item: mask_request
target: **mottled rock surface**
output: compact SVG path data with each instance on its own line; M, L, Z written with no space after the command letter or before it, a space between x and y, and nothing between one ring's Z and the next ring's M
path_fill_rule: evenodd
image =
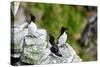
M73 49L70 45L66 43L67 48L66 46L66 48L60 47L59 46L60 51L63 56L63 57L56 56L55 54L51 53L50 49L48 48L50 47L46 47L47 43L49 45L51 45L46 42L47 41L42 42L39 38L34 38L26 37L23 46L24 44L24 48L21 56L21 61L25 63L34 64L49 64L64 63L70 63L77 62L81 62L81 60L78 55L77 55Z

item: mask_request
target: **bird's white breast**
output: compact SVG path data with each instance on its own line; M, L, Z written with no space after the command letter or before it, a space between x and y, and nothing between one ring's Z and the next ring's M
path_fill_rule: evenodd
M65 32L59 37L58 42L61 46L62 45L66 42L67 38L67 34Z
M30 35L35 35L36 31L37 31L37 27L35 23L33 22L31 22L28 26L28 31Z

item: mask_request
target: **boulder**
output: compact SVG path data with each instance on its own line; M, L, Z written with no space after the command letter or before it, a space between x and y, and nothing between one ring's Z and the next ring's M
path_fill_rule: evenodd
M48 43L45 41L42 42L39 38L37 38L25 37L25 40L23 46L24 44L23 51L21 57L21 62L31 64L51 64L62 63L66 63L81 62L82 61L78 55L76 54L74 49L67 43L64 44L67 46L66 48L60 47L59 48L60 51L63 56L64 57L61 57L57 56L50 51L49 47L46 47Z

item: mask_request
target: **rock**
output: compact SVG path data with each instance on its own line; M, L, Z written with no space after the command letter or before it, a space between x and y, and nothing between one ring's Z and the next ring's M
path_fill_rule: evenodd
M50 52L48 56L46 57L44 57L46 58L41 60L43 61L39 64L49 64L62 63L67 63L80 62L82 61L72 48L71 46L66 43L67 47L68 48L65 48L59 47L60 51L63 56L64 57L59 57ZM47 52L47 49L46 50ZM41 58L42 58L42 57L41 56Z
M33 37L28 37L27 34L28 36L28 31L27 29L24 29L21 31L13 34L16 34L13 36L15 36L14 40L14 44L12 44L14 47L12 51L14 51L11 55L11 57L15 58L19 58L21 59L17 62L13 64L17 65L15 64L19 65L23 64L21 65L28 64L50 64L63 63L67 63L80 62L82 61L77 54L76 54L74 49L67 43L65 43L66 47L67 48L60 47L59 45L59 49L61 53L63 56L63 57L56 56L56 55L51 52L49 48L50 48L50 42L49 44L46 40L48 39L46 39L47 37L47 33L45 29L38 29L36 33L37 33L37 38ZM48 48L47 46L48 44Z
M37 29L36 34L36 36L42 40L42 41L46 41L47 40L46 36L47 38L47 33L45 29Z
M26 17L24 11L25 10L21 7L19 7L20 3L21 2L13 2L11 6L12 16L13 17L11 23L11 57L15 58L19 58L21 54L23 42L23 38L28 34L28 30L29 29L25 28L28 24L26 21Z
M42 52L43 54L43 51L46 47L47 43L45 42L40 42L42 41L38 38L25 37L25 42L24 40L25 44L24 42L23 47L24 45L23 50L21 58L21 61L25 63L34 64L38 64L39 63L39 59L41 55Z
M22 30L20 30L20 32L16 32L15 30L14 32L12 31L14 34L11 35L12 41L11 41L11 52L13 52L13 53L11 53L11 55L12 57L17 57L17 58L20 57L20 55L22 51L22 46L23 46L23 39L28 34L28 30L27 29L22 29ZM16 33L15 32L16 32Z
M21 56L21 62L27 63L30 64L51 64L62 63L66 63L81 62L82 61L79 57L75 52L71 46L67 43L66 42L67 47L65 48L59 47L59 49L61 53L63 56L63 57L56 56L55 54L51 53L50 49L47 47L46 49L47 42L45 42L47 41L43 42L40 40L36 38L32 38L26 37L25 40L26 45L22 44L24 45L24 49Z

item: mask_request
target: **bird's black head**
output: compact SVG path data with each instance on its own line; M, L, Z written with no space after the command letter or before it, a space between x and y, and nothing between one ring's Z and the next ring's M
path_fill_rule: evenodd
M50 39L49 40L50 43L54 43L54 36L53 36L49 34Z
M31 18L31 22L32 20L35 24L35 16L31 14L30 13Z
M68 29L64 27L62 27L61 30L61 31L65 32L64 31Z

